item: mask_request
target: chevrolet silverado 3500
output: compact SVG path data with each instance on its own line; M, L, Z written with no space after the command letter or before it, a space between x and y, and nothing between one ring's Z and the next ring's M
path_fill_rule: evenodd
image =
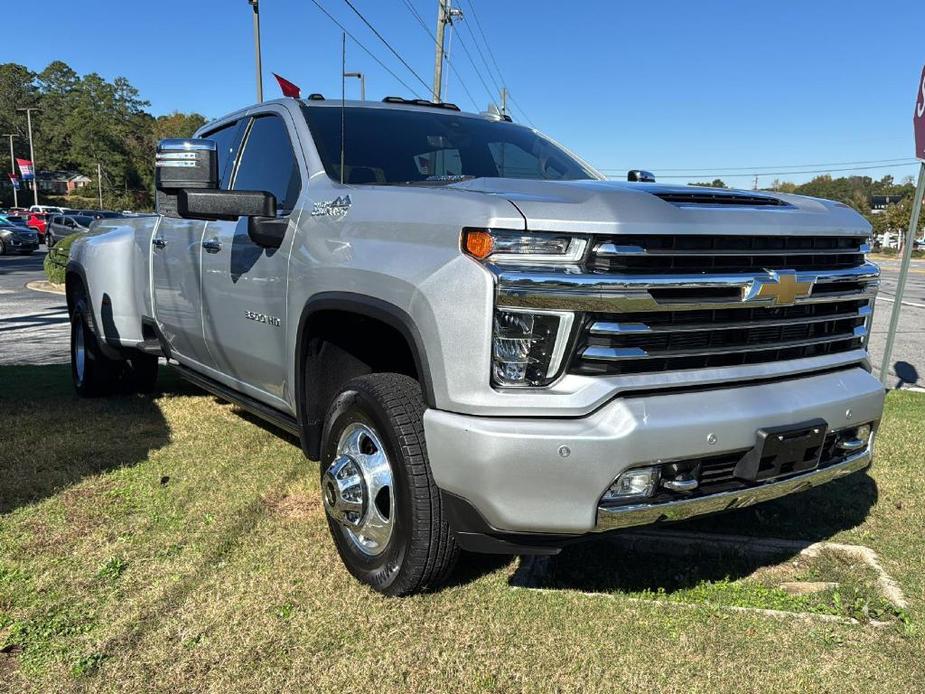
M792 195L661 185L634 171L627 182L608 181L568 150L503 115L461 113L455 106L389 98L380 103L327 101L315 94L307 100L281 99L243 109L202 127L193 139L161 141L156 156L157 215L101 221L73 246L67 269L73 380L80 395L152 389L162 357L190 381L298 436L307 458L320 461L320 493L335 546L352 575L387 595L411 594L440 584L462 550L518 554L554 553L570 541L613 529L677 520L737 508L807 489L868 467L883 403L883 389L870 372L866 344L879 270L865 259L870 225L845 204Z

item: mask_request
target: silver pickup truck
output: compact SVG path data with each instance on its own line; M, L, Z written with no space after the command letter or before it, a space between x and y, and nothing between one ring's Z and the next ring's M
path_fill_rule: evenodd
M157 215L101 221L73 246L67 272L74 386L82 396L153 388L162 357L190 381L298 436L307 458L320 461L320 491L333 540L350 573L385 594L403 595L434 587L448 574L460 551L548 554L595 533L734 509L797 492L868 467L883 403L883 389L870 372L866 345L879 269L865 260L870 225L845 204L797 196L656 184L646 172L631 172L628 182L607 181L588 164L548 138L501 115L461 113L455 106L389 98L380 103L327 101L315 94L305 100L281 99L243 109L203 127L194 139L161 141L156 156Z

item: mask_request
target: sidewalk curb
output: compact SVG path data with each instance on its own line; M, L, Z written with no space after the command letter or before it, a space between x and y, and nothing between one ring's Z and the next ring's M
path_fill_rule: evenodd
M65 289L64 285L56 284L43 280L33 280L25 284L26 288L34 291L59 295L65 295Z

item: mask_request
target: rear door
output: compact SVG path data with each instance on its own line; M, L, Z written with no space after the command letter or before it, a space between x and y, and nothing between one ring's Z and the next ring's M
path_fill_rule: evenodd
M288 258L296 225L294 209L307 173L291 117L286 109L269 107L264 111L253 114L232 179L232 189L266 191L276 195L279 216L290 219L286 235L280 249L268 249L255 244L248 235L248 220L209 222L203 238L203 316L205 340L214 360L226 383L273 406L285 407L286 394L285 377L290 356L285 350Z
M200 371L214 370L215 365L205 344L203 333L201 276L202 238L207 222L167 217L163 217L152 238L152 279L155 316L160 330L169 344L171 355L179 361ZM227 189L244 123L240 118L221 125L202 136L217 143L220 187Z

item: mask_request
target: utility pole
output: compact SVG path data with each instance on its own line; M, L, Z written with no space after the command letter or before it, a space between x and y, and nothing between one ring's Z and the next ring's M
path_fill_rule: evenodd
M33 172L32 185L34 196L34 203L36 206L39 204L37 179L38 171L35 160L33 141L33 135L31 121L31 112L41 110L32 106L27 108L17 108L17 111L25 111L27 115L28 132L29 138L30 157L32 164Z
M441 100L443 71L442 73L445 52L444 46L446 26L452 23L454 18L463 18L462 10L451 8L451 0L438 0L438 12L436 32L436 43L432 102L439 103Z
M754 183L753 190L757 191L758 189L758 176L757 173L754 177Z
M507 97L508 91L506 87L502 87L500 91L501 115L507 115Z
M13 138L17 135L11 134L4 134L1 136L9 138L11 167L10 171L14 177L16 173L15 164L15 158L13 144ZM18 195L16 186L11 177L10 181L13 191L14 207L18 207Z
M98 185L99 207L101 211L103 209L102 192L102 183L101 166L99 162L97 163L98 181Z
M360 81L360 97L362 101L366 101L365 92L365 75L361 72L345 72L343 77L347 77L358 78Z
M252 7L253 11L253 25L255 45L256 61L256 73L257 99L258 103L263 102L262 67L260 31L259 6L259 0L247 0Z

